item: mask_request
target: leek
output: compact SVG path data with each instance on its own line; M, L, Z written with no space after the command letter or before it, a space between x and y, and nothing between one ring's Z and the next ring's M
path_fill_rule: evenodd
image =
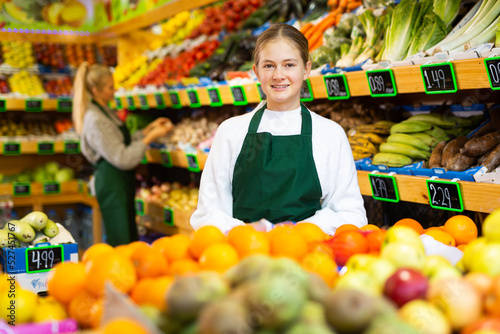
M336 66L337 67L343 67L341 68L354 66L354 60L358 55L361 50L361 48L363 44L363 37L361 36L357 36L353 41L351 45L348 53L343 57L337 61Z
M448 28L457 16L460 8L460 0L434 0L434 11L442 20Z
M464 51L471 48L478 46L482 44L495 41L497 30L498 25L500 22L500 15L489 27L478 35L473 38L464 45L461 45L458 47L449 51L450 53L454 53Z
M363 42L362 51L359 55L355 60L354 63L357 64L375 56L379 52L380 48L379 42L384 33L386 18L383 16L375 17L372 10L367 10L359 16L360 21L365 29L366 34L366 38L364 44Z

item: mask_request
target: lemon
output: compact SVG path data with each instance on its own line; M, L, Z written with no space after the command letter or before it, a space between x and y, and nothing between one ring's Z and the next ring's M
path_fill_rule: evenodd
M38 296L33 292L20 288L15 288L12 292L6 293L0 295L0 318L11 324L17 325L20 324L30 322L34 314L38 301Z
M482 230L483 228L483 234L489 242L500 242L500 208L497 208L491 213L487 216L483 223Z
M33 319L34 322L41 322L54 320L57 321L66 319L68 316L64 307L59 302L55 301L43 301L42 297L39 307L36 310Z

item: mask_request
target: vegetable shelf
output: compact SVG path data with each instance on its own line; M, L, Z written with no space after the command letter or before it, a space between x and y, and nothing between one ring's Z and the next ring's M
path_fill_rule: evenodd
M193 230L190 224L190 218L193 213L180 210L171 210L167 207L163 207L153 203L140 201L142 204L140 210L137 210L137 198L136 200L136 211L139 222L147 228L168 235L179 234L177 233L189 235ZM170 211L170 213L165 214L165 210Z
M79 145L79 141L44 141L3 141L5 142L0 141L0 155L4 155L5 143L15 144L19 144L19 154L46 154L40 152L40 148L39 144L53 144L52 146L53 150L51 154L58 154L63 153L67 154L74 153L80 153ZM6 155L10 154L5 154Z

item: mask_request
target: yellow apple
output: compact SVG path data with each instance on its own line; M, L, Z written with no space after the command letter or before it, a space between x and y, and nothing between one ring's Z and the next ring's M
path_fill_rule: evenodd
M334 289L351 289L363 292L373 296L379 296L382 294L383 286L378 284L378 282L372 278L369 274L363 271L347 271L344 275L340 276L336 281Z
M417 329L422 333L435 334L451 334L452 331L450 323L444 314L439 308L427 301L418 299L404 304L398 311L399 316L413 327Z
M500 275L500 243L487 243L477 251L474 257L471 261L469 270L472 272L481 272L486 273L492 276Z
M500 242L500 208L497 208L491 213L487 216L483 223L482 228L483 235L485 236L488 241L496 242Z
M423 247L413 244L408 244L404 242L396 241L387 244L382 250L380 256L389 260L398 268L411 268L419 270L423 268L425 260L425 255Z
M345 266L346 266L348 270L364 270L368 267L371 262L377 259L377 257L373 255L369 254L354 254L347 261Z
M465 249L464 252L462 260L461 260L465 269L465 270L469 271L478 251L484 247L487 243L487 241L485 237L480 237L468 244Z
M439 255L428 255L425 259L424 265L422 269L423 274L429 277L433 276L439 269L452 266L450 262L444 257Z
M368 274L382 286L384 285L386 281L397 269L395 265L389 260L385 258L377 257L374 261L370 262L365 270Z
M446 266L439 269L429 278L430 282L434 282L445 278L449 278L453 277L458 278L462 277L462 272L458 269L454 267L450 266Z
M424 249L422 242L417 232L409 227L403 226L393 226L387 230L382 247L383 248L387 246L387 244L394 242L402 242L420 247L420 248Z

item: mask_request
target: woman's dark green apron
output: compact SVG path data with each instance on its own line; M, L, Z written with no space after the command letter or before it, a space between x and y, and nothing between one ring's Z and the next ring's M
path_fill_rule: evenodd
M95 186L96 196L101 212L107 238L107 243L113 246L129 243L138 240L138 236L135 218L135 170L129 170L125 171L117 168L102 158L96 163L95 182ZM124 138L124 142L127 147L131 143L131 138L130 134L125 124L119 127ZM97 102L92 102L111 120L110 116Z
M312 124L310 112L301 103L302 125L300 135L282 136L273 136L268 132L257 133L266 105L256 112L252 118L242 148L235 165L232 184L233 202L233 217L248 223L257 221L264 218L273 223L277 223L285 221L300 221L312 216L321 208L320 200L322 193L312 151Z

